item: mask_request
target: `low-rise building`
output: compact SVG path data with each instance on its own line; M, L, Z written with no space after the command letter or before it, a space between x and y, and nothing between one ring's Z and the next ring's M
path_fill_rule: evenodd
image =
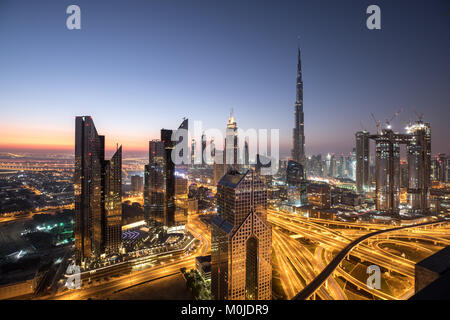
M202 256L196 257L196 269L202 276L205 280L210 280L211 278L211 255L206 255L208 256Z

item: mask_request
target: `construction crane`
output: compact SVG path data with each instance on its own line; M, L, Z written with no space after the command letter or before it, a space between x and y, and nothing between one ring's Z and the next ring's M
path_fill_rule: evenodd
M390 119L386 119L386 127L387 129L391 129L391 122L401 113L403 109L401 109L394 113L394 114Z
M380 120L376 120L376 119L373 113L371 113L371 117L372 117L376 125L377 130L377 134L380 134L380 130L381 122Z
M422 122L424 115L423 113L420 114L419 115L415 109L414 112L418 118L419 121Z

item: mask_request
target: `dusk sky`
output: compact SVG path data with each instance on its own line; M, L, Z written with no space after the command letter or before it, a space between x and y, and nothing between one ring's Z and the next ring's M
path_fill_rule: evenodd
M111 148L118 142L127 150L146 150L150 139L158 138L160 128L177 128L183 117L203 121L204 127L224 129L232 107L238 126L242 128L280 129L281 155L288 155L292 146L297 58L297 43L302 49L306 153L350 152L354 145L354 133L363 127L372 132L376 130L370 112L383 122L402 107L403 111L393 123L394 129L403 132L407 121L418 119L413 110L424 114L424 121L432 123L432 154L450 152L450 1L259 1L126 0L118 1L34 1L0 0L0 150L35 149L50 148L72 150L74 143L74 120L76 115L91 115L100 134L105 134L107 146ZM367 30L365 9L373 3L381 7L381 30ZM66 9L71 3L81 7L81 30L67 30L66 25Z

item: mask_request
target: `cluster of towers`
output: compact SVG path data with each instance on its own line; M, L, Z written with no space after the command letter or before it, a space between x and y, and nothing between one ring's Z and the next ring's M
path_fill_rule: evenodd
M154 222L164 226L170 227L185 223L184 214L181 215L183 219L178 219L177 208L175 202L175 186L176 182L175 169L175 165L171 156L176 143L172 140L173 130L167 129L161 129L161 138L158 140L153 140L149 142L149 163L145 166L144 175L144 211L147 222ZM178 129L188 130L188 119L184 119ZM181 158L184 155L180 154Z
M399 214L400 196L400 145L406 145L408 179L407 186L407 207L410 212L428 214L429 206L430 173L431 167L431 137L430 124L419 120L407 127L405 134L396 133L389 126L374 135L364 131L356 132L356 183L358 192L368 191L370 182L369 175L369 139L374 140L376 147L375 166L376 194L376 210L388 213L395 215Z
M259 154L257 158L256 170L246 170L241 173L242 166L235 162L239 157L239 151L237 139L237 124L231 115L227 125L227 134L225 144L225 153L222 155L216 151L215 156L224 156L223 165L214 164L214 174L217 181L217 214L212 221L211 244L211 292L214 299L256 299L260 300L271 299L272 285L271 246L272 237L271 228L267 221L267 190L264 182L257 172L261 164ZM303 103L303 89L300 50L298 50L297 80L295 110L295 126L293 132L293 140L292 159L288 163L287 182L295 191L295 196L301 202L306 202L305 147ZM248 164L248 145L244 149L244 164ZM233 160L226 159L231 156Z
M110 160L105 160L105 137L98 134L91 116L83 116L75 118L75 162L74 183L75 205L75 258L78 263L95 256L118 253L121 247L122 207L121 189L122 185L122 147L118 147L116 152Z

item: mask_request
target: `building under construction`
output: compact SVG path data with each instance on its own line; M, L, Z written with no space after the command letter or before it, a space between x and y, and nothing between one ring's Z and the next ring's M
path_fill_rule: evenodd
M406 128L405 134L396 133L388 126L374 135L368 135L368 138L375 141L376 149L376 169L375 173L376 187L376 208L379 212L390 214L398 218L400 201L400 145L406 145L408 174L407 195L408 202L407 206L409 212L414 213L425 214L429 212L429 196L431 161L431 139L430 124L419 120ZM357 158L357 161L363 161L363 158ZM365 164L360 164L361 167Z

